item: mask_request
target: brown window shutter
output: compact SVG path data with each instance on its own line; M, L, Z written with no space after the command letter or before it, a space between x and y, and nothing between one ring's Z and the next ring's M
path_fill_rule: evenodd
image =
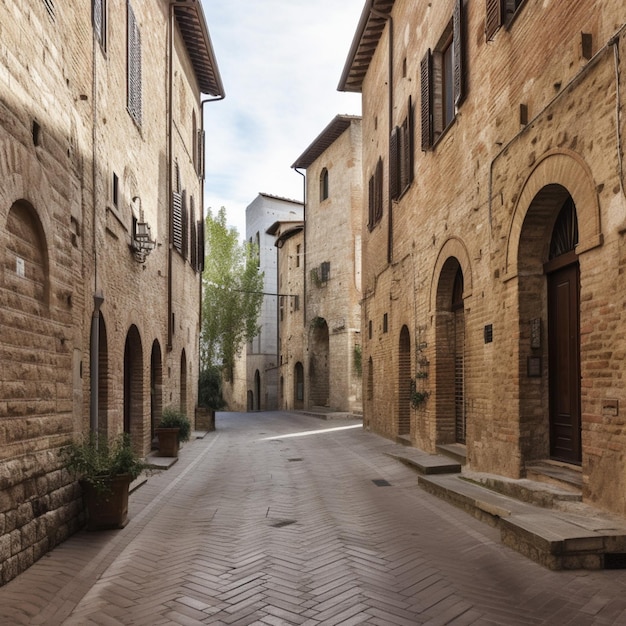
M453 35L454 57L454 104L459 107L465 96L464 81L464 23L463 0L456 0L453 15Z
M188 256L189 242L189 221L187 205L187 195L186 191L183 191L182 196L182 210L181 215L182 237L182 244L180 252L186 260Z
M204 160L205 148L205 131L201 129L197 131L197 172L200 177L203 181L205 177L205 164Z
M502 24L502 0L486 0L486 9L485 32L487 41L491 41L499 28Z
M379 158L376 169L375 180L376 193L375 212L375 221L377 222L382 219L383 209L383 163L381 158Z
M375 174L369 178L368 201L368 228L371 230L375 223L375 196L376 192L375 183Z
M432 116L431 94L432 90L431 86L432 76L432 58L430 48L427 53L423 58L420 64L421 84L421 149L425 151L432 147L433 139Z
M412 96L409 96L406 124L404 146L404 155L403 155L405 166L406 186L410 185L414 178L414 129Z
M183 197L181 193L174 191L172 195L172 243L175 249L182 253L182 247L183 233L182 229Z
M393 200L397 199L400 194L400 174L399 151L399 135L400 129L396 126L392 132L390 139L389 158L389 177L390 195Z
M198 253L197 251L198 259L198 271L203 272L205 265L205 224L203 220L199 220L197 223L197 229L198 233L197 235Z

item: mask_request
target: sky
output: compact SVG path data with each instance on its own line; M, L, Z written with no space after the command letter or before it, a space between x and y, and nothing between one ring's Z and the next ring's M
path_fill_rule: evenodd
M201 0L226 97L205 106L206 155L205 206L215 214L222 206L226 208L228 224L236 228L241 237L245 237L245 208L261 193L303 201L303 179L291 166L332 120L338 114L361 115L361 94L338 92L337 88L359 20L365 0Z

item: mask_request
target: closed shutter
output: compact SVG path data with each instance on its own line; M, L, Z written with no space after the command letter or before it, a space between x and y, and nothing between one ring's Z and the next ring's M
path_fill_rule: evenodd
M198 250L197 249L198 266L197 267L198 271L203 272L205 265L205 238L204 221L200 219L197 223L197 242Z
M92 9L92 17L94 29L94 32L99 43L102 44L103 42L103 0L93 0Z
M427 151L432 146L433 136L432 121L431 90L432 61L431 52L430 49L420 63L421 89L421 147L423 151Z
M454 58L454 102L456 106L459 106L465 96L464 82L464 27L463 0L456 0L453 15L453 36Z
M205 165L204 161L205 147L205 131L201 129L197 131L197 144L196 148L197 152L197 172L199 177L204 181L205 175Z
M399 179L400 175L399 152L399 128L395 127L392 132L390 139L389 160L389 175L390 195L392 199L397 200L400 194L400 183Z
M502 0L486 0L486 11L485 32L487 41L491 41L502 23L502 7L503 3Z
M190 230L190 263L193 269L197 271L198 262L197 259L197 224L195 218L195 210L193 201L193 197L190 208L190 216L189 220Z
M404 133L403 142L403 179L402 183L403 189L407 188L412 182L414 178L413 167L414 169L414 162L413 155L414 151L413 112L412 98L409 96L407 115L403 129Z
M369 180L368 201L368 228L371 230L375 223L375 175L372 175Z
M182 253L182 242L183 234L182 227L183 195L175 190L172 195L172 243L175 249Z
M375 222L382 220L383 208L383 163L381 158L379 158L376 169L375 178Z
M142 91L141 86L142 78L141 55L141 38L139 28L131 5L128 2L128 28L127 75L128 85L127 106L129 112L137 124L141 126L142 118Z
M182 244L180 252L185 259L189 258L188 257L189 243L189 220L187 204L187 196L186 191L183 191L182 196L182 209L181 214L182 236Z

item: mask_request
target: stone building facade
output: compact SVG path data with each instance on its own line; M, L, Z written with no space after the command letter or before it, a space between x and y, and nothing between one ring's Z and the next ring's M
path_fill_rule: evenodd
M258 321L259 333L247 346L245 352L240 358L245 359L247 388L246 397L247 411L274 410L280 407L278 402L279 394L278 312L277 271L278 267L277 254L273 236L266 231L277 221L292 221L302 219L303 207L301 202L264 193L259 193L246 209L246 237L249 242L257 247L259 267L264 276L263 288L265 292Z
M286 410L301 410L305 408L304 399L305 388L304 367L305 358L304 327L305 302L304 295L304 221L275 222L266 232L275 238L277 254L278 332L278 361L279 365L278 396L278 408Z
M8 581L77 529L81 522L80 490L63 465L58 450L71 439L95 431L109 438L127 431L138 454L150 452L154 425L164 406L174 403L193 417L197 396L200 278L203 256L202 211L203 149L202 100L222 99L224 93L200 2L101 0L86 3L27 0L0 4L0 306L0 584Z
M364 422L368 428L390 438L400 438L431 452L444 443L464 447L470 468L515 478L527 475L540 460L581 471L584 500L626 516L626 398L623 381L626 371L625 309L626 207L624 176L626 9L618 0L585 0L575 3L530 0L471 2L460 0L418 3L407 0L373 0L366 2L338 88L363 93L363 168L366 193L363 215L363 302Z
M338 114L291 167L305 171L305 214L303 239L304 259L303 291L304 295L303 331L305 348L304 371L304 404L307 408L324 407L343 412L361 413L361 374L360 369L361 331L360 307L361 291L361 214L362 192L361 141L361 117Z

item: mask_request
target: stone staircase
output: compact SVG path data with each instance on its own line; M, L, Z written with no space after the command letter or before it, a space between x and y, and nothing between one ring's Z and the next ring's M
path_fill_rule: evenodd
M550 569L609 569L626 568L626 520L583 503L581 494L582 474L577 468L549 461L539 462L528 468L528 478L515 480L496 475L468 471L465 467L464 446L455 445L438 447L439 454L428 454L414 448L396 445L387 454L418 471L418 483L424 490L461 508L476 518L499 529L502 542L508 546Z

